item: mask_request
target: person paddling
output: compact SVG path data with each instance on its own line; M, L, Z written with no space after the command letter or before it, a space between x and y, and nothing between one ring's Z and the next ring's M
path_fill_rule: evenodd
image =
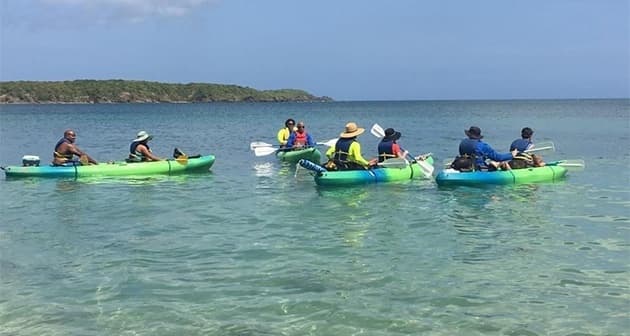
M525 152L528 150L534 148L534 144L532 140L534 132L530 127L524 127L521 131L521 138L513 141L510 146L510 151L517 149L518 153L509 163L512 169L518 169L532 167L540 167L545 166L542 156L535 154L529 154Z
M466 157L470 159L474 160L474 170L484 170L493 171L499 168L508 169L509 171L510 167L506 161L510 160L517 155L518 151L515 149L508 153L498 153L488 144L482 141L481 128L472 125L469 129L464 131L468 138L463 139L460 143L459 148L459 152L460 156L452 163L455 164L458 160Z
M64 132L63 138L60 139L55 146L53 156L53 165L58 166L90 164L98 164L98 162L82 151L75 145L76 138L76 134L73 130L69 129ZM73 157L78 156L78 161Z
M307 147L314 147L316 144L312 137L305 129L305 124L302 120L297 123L297 130L294 132L292 132L287 141L286 146L288 148L292 148L297 149Z
M402 149L396 141L401 137L401 133L396 131L392 128L387 128L384 132L385 136L381 140L378 145L378 162L382 162L388 159L395 158L400 158L404 159L408 153L408 152Z
M127 160L129 162L157 161L163 160L152 153L148 143L154 137L145 131L141 131L137 133L137 137L131 142L129 151L131 151Z
M326 153L329 161L326 165L326 169L348 170L367 169L376 165L377 160L375 159L368 161L363 158L360 145L356 138L366 130L363 128L359 128L355 122L348 122L345 127L344 132L341 133L339 138L334 146L330 147Z

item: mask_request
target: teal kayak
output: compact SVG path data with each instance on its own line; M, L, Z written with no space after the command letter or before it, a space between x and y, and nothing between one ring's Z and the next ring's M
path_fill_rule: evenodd
M315 165L311 162L306 162L300 161L300 165L305 168L315 172L314 177L316 184L322 186L342 186L357 185L373 183L379 183L427 178L424 174L419 164L415 161L409 164L394 166L385 166L377 168L361 170L329 171L319 165ZM433 158L430 156L423 161L431 166L433 165Z
M497 171L489 172L485 171L465 172L460 172L450 168L441 171L436 177L437 184L441 186L451 186L455 185L468 186L493 185L518 184L523 183L553 182L562 179L567 175L567 168L556 165L548 165L543 167L515 169L504 171Z
M277 158L281 161L286 162L293 164L297 163L301 159L305 159L318 164L321 162L321 153L318 149L313 147L303 149L295 150L290 150L284 151L279 149L276 154Z
M51 165L41 166L9 166L1 168L5 171L6 178L17 177L75 178L86 177L132 176L161 175L170 175L195 172L207 171L213 164L215 160L215 156L211 155L206 155L194 158L182 159L171 159L160 161L129 163L122 161L107 163L100 163L96 165L56 166Z

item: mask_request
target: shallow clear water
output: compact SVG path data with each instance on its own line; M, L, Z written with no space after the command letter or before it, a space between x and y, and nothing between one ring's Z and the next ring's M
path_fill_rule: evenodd
M77 130L79 146L100 161L124 158L130 141L141 128L154 134L152 149L165 158L177 146L188 154L213 153L218 159L209 174L131 179L51 180L42 179L0 180L0 335L341 335L484 334L511 335L626 334L630 327L629 225L630 221L630 102L626 100L572 100L558 101L355 102L312 104L97 105L0 106L0 164L18 164L23 154L39 155L46 163L51 157L52 147L67 127ZM525 125L534 128L536 141L554 140L557 150L545 159L584 159L588 167L582 171L571 171L567 179L557 183L479 188L438 188L433 180L333 189L318 188L307 173L294 177L295 169L276 162L273 156L255 157L249 149L250 141L274 142L275 133L287 117L303 120L318 142L335 138L349 120L369 129L373 122L402 131L401 144L415 154L433 152L438 163L455 154L464 130L473 125L481 126L486 142L503 151ZM360 138L365 156L374 156L377 140L367 131Z

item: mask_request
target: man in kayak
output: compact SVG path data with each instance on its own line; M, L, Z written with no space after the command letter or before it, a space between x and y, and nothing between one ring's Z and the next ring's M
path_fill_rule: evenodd
M153 137L145 131L141 131L137 133L137 137L131 142L130 147L130 153L127 162L132 162L155 161L160 161L160 158L152 154L148 143Z
M460 160L466 158L474 162L474 170L484 170L493 171L500 168L508 170L511 169L507 162L517 155L518 151L515 149L508 153L498 153L488 144L482 141L481 128L472 125L469 129L464 131L468 138L463 139L460 143L459 148L459 157L454 160L453 165Z
M514 150L515 149L522 153L529 149L533 148L533 144L532 139L533 133L534 133L532 129L528 127L524 127L521 131L521 138L513 141L510 146L510 151Z
M364 159L361 153L361 148L359 143L356 138L366 130L363 128L359 128L354 121L346 124L344 131L340 135L340 139L338 139L335 145L329 148L326 155L330 161L325 165L327 169L340 170L359 170L371 168L376 165L377 162L376 158L369 161Z
M512 169L519 169L533 167L541 167L545 165L542 159L542 157L536 154L529 154L524 152L535 147L532 141L533 131L530 127L524 127L521 131L521 138L513 141L510 146L510 151L516 149L519 153L508 163Z
M89 164L98 164L98 162L82 151L75 145L76 138L76 134L73 130L69 129L64 132L63 138L60 139L55 146L53 156L53 165L57 166ZM74 155L80 158L77 161L74 157Z
M295 120L290 118L285 121L285 127L281 128L278 132L277 135L277 139L281 148L287 147L286 146L287 142L290 136L295 130Z
M299 121L297 124L297 130L294 132L292 132L288 139L286 144L286 148L293 148L297 149L307 147L315 147L316 143L311 136L305 129L305 125L303 121Z
M404 159L408 153L408 152L402 149L396 141L401 137L401 133L396 131L392 128L387 128L384 133L385 135L381 140L378 145L378 162L382 162L388 159L395 158L399 158Z

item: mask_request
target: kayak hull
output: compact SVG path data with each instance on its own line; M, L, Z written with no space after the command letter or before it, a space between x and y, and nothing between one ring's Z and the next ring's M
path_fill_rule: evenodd
M437 184L441 186L469 186L492 185L498 185L547 182L551 182L563 179L566 175L567 169L560 166L546 166L542 167L519 169L504 171L482 172L484 171L468 172L462 172L452 169L446 169L441 171L436 177Z
M287 162L293 164L297 163L301 159L305 159L318 164L321 162L321 153L318 149L314 147L299 150L283 151L277 151L276 156L281 162Z
M328 171L315 174L314 179L317 185L324 186L346 186L376 183L382 183L415 179L422 179L426 178L421 169L418 163L413 163L402 167L392 167L363 170L335 171ZM434 160L430 157L424 161L432 165Z
M8 166L4 168L6 178L21 177L66 178L125 176L168 175L170 175L208 170L213 164L215 160L215 156L211 155L197 157L179 161L172 159L160 161L132 163L128 163L124 161L119 161L111 163L100 163L96 165L76 166L30 166L26 167L18 166Z

